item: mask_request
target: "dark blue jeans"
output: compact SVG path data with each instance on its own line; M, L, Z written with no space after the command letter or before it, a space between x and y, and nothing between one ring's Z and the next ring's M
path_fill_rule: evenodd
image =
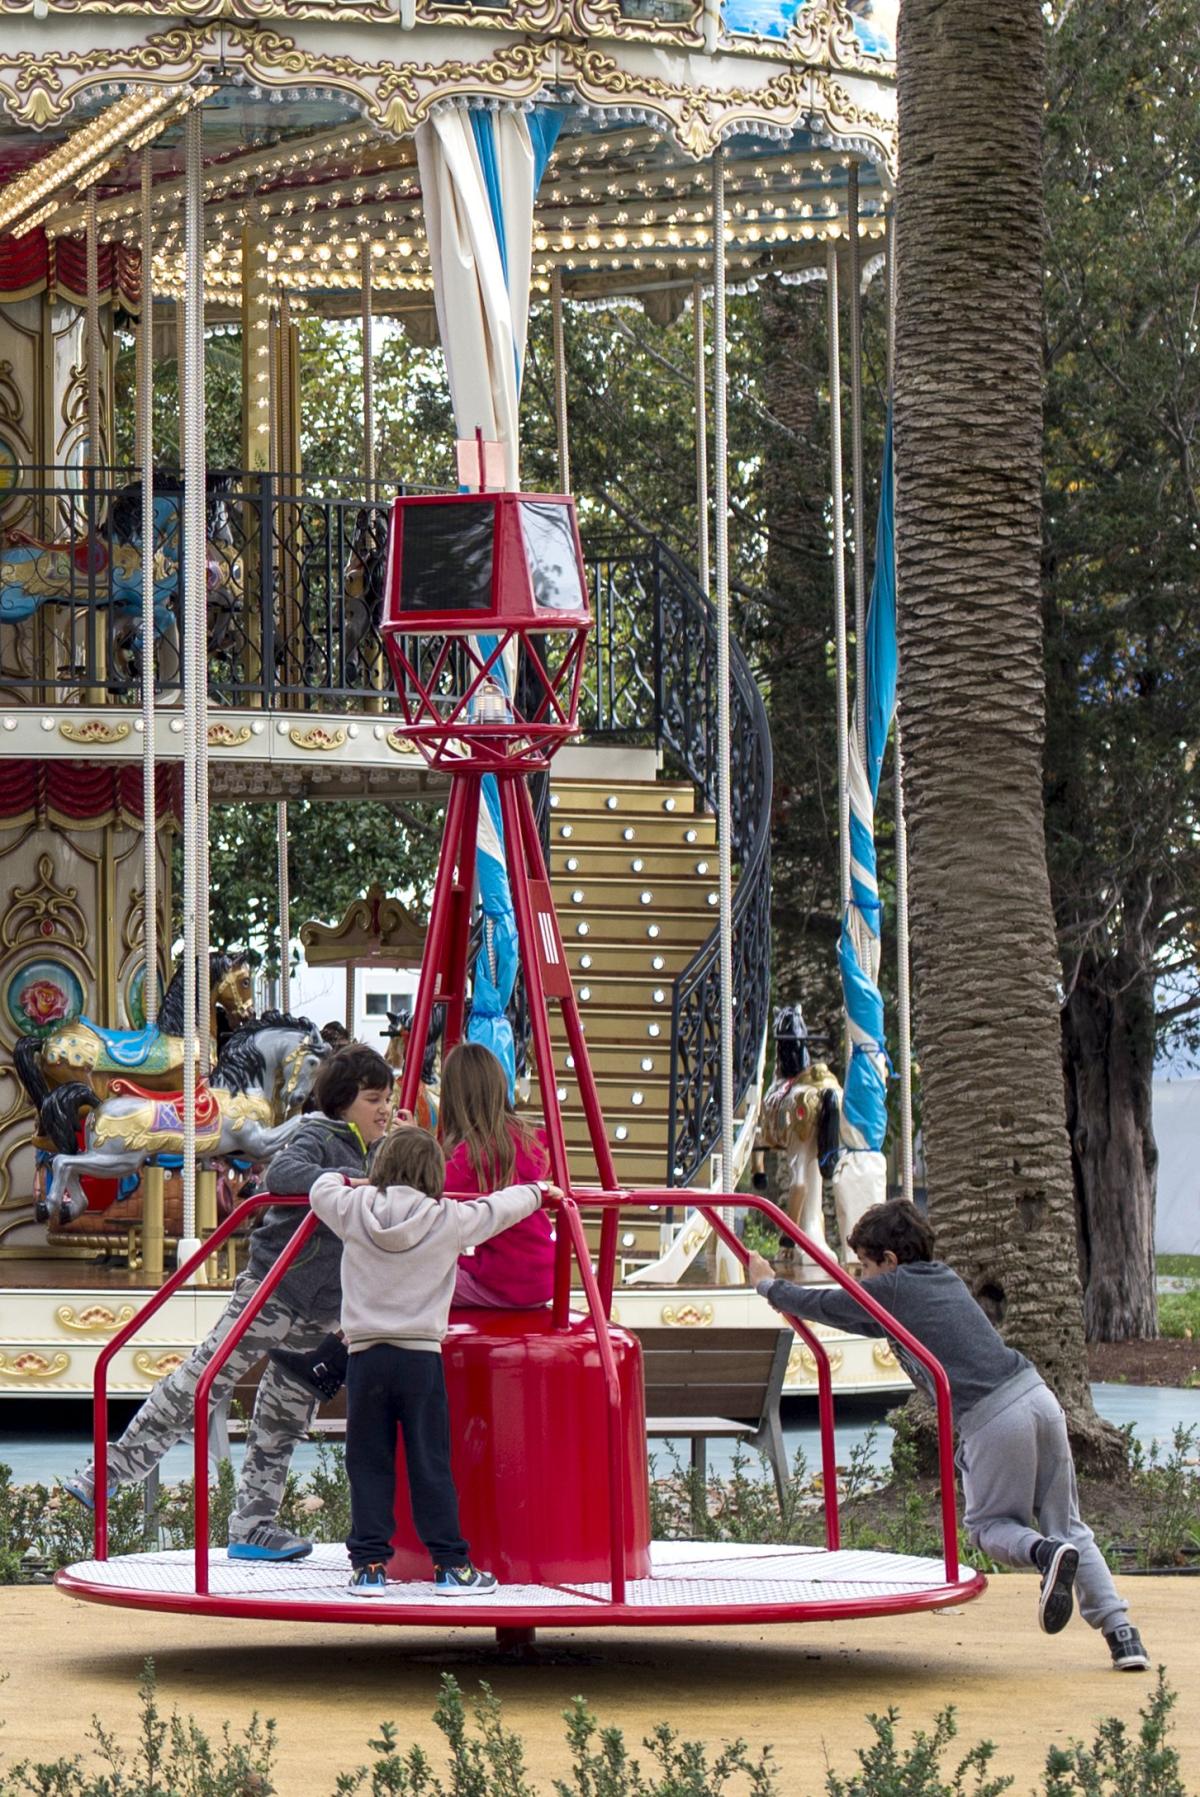
M389 1561L395 1524L396 1430L402 1430L413 1519L417 1532L436 1565L461 1565L469 1562L469 1549L461 1534L457 1495L451 1472L449 1414L441 1354L383 1343L350 1354L347 1378L348 1412L346 1461L351 1493L351 1532L346 1543L354 1568Z

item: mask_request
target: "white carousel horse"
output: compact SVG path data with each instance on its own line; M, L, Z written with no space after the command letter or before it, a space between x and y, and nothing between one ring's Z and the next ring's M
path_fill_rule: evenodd
M309 1020L269 1011L226 1039L209 1082L198 1082L196 1101L196 1153L201 1163L238 1156L266 1163L303 1121L298 1111L310 1089L318 1066L329 1050ZM79 1182L82 1175L117 1180L137 1174L151 1157L183 1153L182 1094L144 1091L127 1081L124 1092L99 1102L89 1088L78 1082L55 1089L42 1108L43 1126L59 1148L44 1209L65 1224L84 1213L88 1203ZM87 1114L85 1151L75 1152L79 1120Z
M761 1122L763 1145L784 1152L789 1162L790 1184L786 1209L789 1218L818 1246L827 1246L823 1210L823 1180L828 1177L832 1181L843 1265L854 1264L854 1257L845 1244L866 1204L860 1195L861 1183L845 1177L847 1159L840 1141L841 1086L826 1063L811 1058L810 1048L818 1039L809 1037L799 1005L777 1009L773 1026L777 1050L775 1078L763 1101Z

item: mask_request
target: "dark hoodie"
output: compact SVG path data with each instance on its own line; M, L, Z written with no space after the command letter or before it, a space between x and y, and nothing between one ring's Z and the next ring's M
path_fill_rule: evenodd
M355 1177L365 1174L368 1157L366 1146L356 1126L316 1111L307 1116L286 1145L269 1161L265 1181L267 1192L306 1195L323 1172L336 1171ZM320 1324L331 1323L338 1315L341 1302L341 1241L320 1223L277 1290L291 1310ZM308 1212L300 1206L267 1207L250 1236L249 1271L257 1280L265 1277Z

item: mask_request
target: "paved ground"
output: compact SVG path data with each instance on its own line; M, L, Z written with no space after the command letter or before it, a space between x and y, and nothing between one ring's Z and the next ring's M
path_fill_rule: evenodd
M189 1621L78 1604L47 1588L0 1588L0 1658L10 1678L0 1689L2 1759L55 1756L79 1746L94 1711L132 1742L138 1674L145 1655L156 1658L162 1696L215 1733L227 1718L237 1727L254 1708L278 1720L282 1742L277 1781L280 1797L331 1797L337 1772L364 1763L366 1739L384 1717L435 1752L439 1740L429 1718L443 1666L468 1687L486 1677L502 1697L508 1722L524 1734L533 1781L545 1792L566 1769L560 1713L575 1693L583 1693L604 1722L623 1727L632 1745L660 1718L713 1745L739 1735L775 1747L785 1797L821 1797L826 1756L843 1772L852 1767L852 1748L867 1738L863 1714L896 1703L908 1725L929 1725L937 1708L955 1703L964 1744L988 1736L999 1744L998 1769L1016 1774L1015 1797L1034 1791L1047 1744L1088 1733L1097 1718L1113 1713L1133 1721L1151 1681L1110 1672L1103 1643L1076 1620L1056 1641L1036 1631L1033 1578L1012 1574L994 1580L986 1596L957 1613L828 1626L675 1633L664 1631L547 1635L537 1664L503 1663L485 1636L280 1624ZM1132 1580L1128 1588L1150 1649L1181 1696L1175 1733L1189 1790L1200 1791L1200 1643L1194 1623L1200 1586L1183 1577Z

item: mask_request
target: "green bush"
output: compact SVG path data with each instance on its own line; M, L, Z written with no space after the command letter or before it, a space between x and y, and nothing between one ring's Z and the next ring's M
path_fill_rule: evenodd
M275 1797L276 1725L254 1715L239 1735L227 1722L214 1744L191 1718L160 1712L152 1661L147 1661L139 1689L141 1716L136 1745L129 1751L95 1718L89 1734L96 1766L88 1767L80 1753L50 1762L23 1761L0 1773L0 1797ZM445 1743L444 1773L420 1746L401 1747L398 1726L386 1721L369 1745L374 1762L337 1776L333 1797L541 1797L547 1789L529 1781L522 1738L504 1725L500 1703L485 1682L469 1710L456 1679L444 1673L434 1719ZM549 1786L555 1797L782 1797L770 1747L753 1752L740 1739L713 1753L701 1742L685 1740L662 1722L641 1743L649 1757L644 1763L631 1753L620 1728L602 1726L581 1697L565 1713L569 1771ZM857 1768L848 1778L829 1767L824 1782L825 1797L998 1797L1013 1786L1011 1777L993 1773L994 1744L982 1741L946 1767L957 1726L952 1706L937 1715L932 1733L917 1729L907 1745L898 1738L898 1710L867 1717L873 1739L856 1752ZM1168 1738L1175 1697L1160 1672L1135 1731L1112 1716L1099 1722L1090 1746L1050 1747L1037 1797L1190 1797L1181 1780L1178 1755Z
M1160 1335L1167 1338L1200 1340L1200 1285L1184 1291L1161 1293L1158 1300L1158 1319Z

